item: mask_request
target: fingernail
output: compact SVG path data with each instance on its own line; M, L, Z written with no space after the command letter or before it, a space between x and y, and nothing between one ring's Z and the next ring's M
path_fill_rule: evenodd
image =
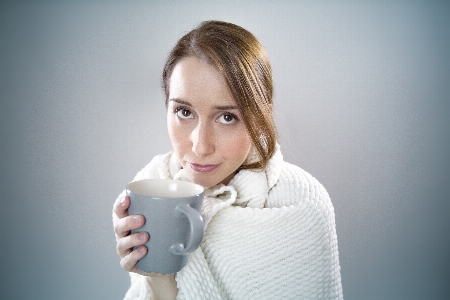
M121 201L120 199L120 205L123 206L125 205L125 197L122 197Z
M140 216L134 216L133 219L134 224L140 224L141 220L140 221Z
M140 234L139 232L138 238L140 241L144 241L146 237L146 233L142 232Z
M142 246L138 249L138 250L140 254L145 254L146 252L146 247Z

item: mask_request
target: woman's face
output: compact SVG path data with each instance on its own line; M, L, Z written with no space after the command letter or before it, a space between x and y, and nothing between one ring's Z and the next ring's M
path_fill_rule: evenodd
M212 65L195 57L186 57L179 61L173 69L170 79L170 86L167 117L168 131L175 154L190 180L205 187L210 187L220 183L227 183L234 175L236 171L244 162L248 155L251 148L251 139L246 129L236 103L231 94L225 80L216 68Z

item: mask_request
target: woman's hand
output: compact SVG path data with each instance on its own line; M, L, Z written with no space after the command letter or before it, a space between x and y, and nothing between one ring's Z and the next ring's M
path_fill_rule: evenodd
M130 200L128 196L118 198L114 204L114 212L118 218L114 222L114 229L118 238L117 247L117 252L121 259L120 263L123 269L129 272L133 272L142 275L147 276L147 282L150 286L152 298L156 300L163 299L175 299L178 292L175 279L175 274L164 275L157 273L145 273L138 269L136 265L137 261L147 254L147 248L144 244L148 241L149 237L148 233L144 232L130 234L131 230L140 228L145 224L145 218L141 215L128 216L128 209L130 204ZM134 250L133 247L141 246Z
M128 196L119 197L114 204L114 211L118 219L115 220L114 227L115 232L118 238L117 247L117 252L121 259L120 263L122 268L129 272L133 272L142 275L149 275L141 271L136 266L136 262L147 254L147 248L144 244L148 241L149 237L148 233L144 232L130 234L131 230L140 228L145 224L145 218L141 215L136 215L128 216L128 209L130 204L130 200ZM133 250L133 247L137 247L138 245L139 247Z

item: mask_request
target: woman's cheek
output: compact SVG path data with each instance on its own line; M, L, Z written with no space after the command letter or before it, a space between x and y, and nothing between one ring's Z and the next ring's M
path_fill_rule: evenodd
M251 145L251 141L250 137L245 129L241 130L232 133L228 132L228 134L220 134L220 143L219 148L224 156L230 157L234 160L241 160L246 158L248 154Z
M182 157L183 155L183 145L186 143L185 138L186 140L186 135L181 132L181 127L176 125L173 121L168 123L168 127L169 135L173 150L174 150L177 156Z

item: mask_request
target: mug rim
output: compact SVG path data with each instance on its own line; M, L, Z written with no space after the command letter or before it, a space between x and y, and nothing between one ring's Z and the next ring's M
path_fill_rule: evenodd
M126 187L127 192L130 192L139 195L151 197L154 199L168 199L172 198L176 199L181 198L198 197L205 193L205 188L202 186L198 184L192 182L180 180L168 179L154 179L148 178L146 179L134 180L128 183ZM138 192L132 189L131 190L130 185L137 184L141 182L158 182L163 183L161 182L167 183L174 182L177 184L194 186L195 188L199 190L199 192L193 193L186 196L157 196L146 194L147 193Z

